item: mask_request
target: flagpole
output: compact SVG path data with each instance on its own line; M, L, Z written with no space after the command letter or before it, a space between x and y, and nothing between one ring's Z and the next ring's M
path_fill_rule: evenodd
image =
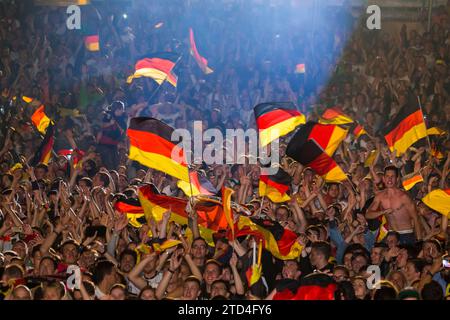
M420 100L420 98L421 97L417 96L419 106L422 116L423 121L425 126L426 131L427 129L427 128L423 112ZM432 157L432 150L430 141L428 133L426 133L427 140L428 144L430 157Z
M148 100L148 103L150 103L152 98L153 98L162 86L167 80L168 78L168 74L166 74L166 75L162 82L158 86L152 94ZM174 69L179 62L183 56L183 54L181 54L177 59L174 64L172 68L170 69L169 74Z
M253 266L256 265L256 239L253 239L253 262L252 264Z

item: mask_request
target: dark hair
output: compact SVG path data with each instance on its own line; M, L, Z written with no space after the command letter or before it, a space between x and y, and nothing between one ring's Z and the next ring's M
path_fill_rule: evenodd
M24 271L22 267L16 264L9 264L4 270L3 275L7 276L10 278L20 279L21 278L24 276Z
M99 179L100 179L103 185L103 187L107 187L108 186L110 182L109 177L106 173L102 172L99 172L98 175L99 175Z
M193 276L188 276L184 281L184 283L191 282L196 282L198 285L200 289L201 287L201 282L197 277Z
M327 260L330 258L331 252L331 247L329 243L325 241L317 241L313 243L312 244L312 249L316 249L317 250L324 255L326 260Z
M389 231L386 236L386 237L394 235L397 239L398 242L400 239L400 234L396 231Z
M227 291L229 292L230 290L230 285L227 281L220 279L218 279L212 282L214 283L211 284L211 288L214 284L218 283L222 283L224 284Z
M149 290L153 291L154 294L155 292L155 288L152 287L148 285L144 287L140 290L140 292L138 296L139 299L142 299L142 294L145 292L143 291Z
M45 285L44 292L48 289L56 289L59 291L60 297L61 298L65 296L66 290L64 285L61 281L53 280L52 281L48 281L46 287Z
M98 262L95 267L93 271L93 276L92 276L94 283L98 285L98 284L102 282L105 276L111 274L115 267L113 263L109 261L105 260L101 260L103 261Z
M132 256L136 264L137 260L137 253L134 251L129 249L125 249L121 254L120 256L119 263L124 257L124 256L128 255Z
M335 293L335 300L356 300L355 291L353 286L351 282L347 280L337 283L337 287Z
M88 177L83 177L77 182L81 182L81 181L85 182L85 183L90 189L93 185L93 184L92 180Z
M57 262L53 257L49 256L46 256L42 258L40 262L41 265L43 261L46 260L50 260L52 263L55 270L57 269Z
M385 249L388 248L387 244L382 242L376 242L373 247L374 248L381 248Z
M422 259L412 259L408 260L408 263L412 263L414 266L416 272L421 273L422 273L423 270L426 264L426 262Z
M423 300L443 300L444 297L443 292L441 285L437 282L433 280L432 281L424 285L423 290L422 288L421 295Z
M399 176L399 169L396 167L392 165L391 165L384 167L384 176L387 172L388 171L392 171L394 172L396 177L398 178Z
M222 271L222 264L216 260L212 259L210 259L206 261L205 265L205 269L206 271L206 266L210 264L212 264L216 265L219 269L219 273L223 272Z
M374 294L373 299L374 300L396 300L397 298L397 292L394 287L390 286L391 285L382 284L380 289L377 289Z

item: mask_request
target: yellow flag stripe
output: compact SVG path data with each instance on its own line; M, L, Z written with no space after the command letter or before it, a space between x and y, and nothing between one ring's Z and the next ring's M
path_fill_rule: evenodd
M278 138L287 134L295 129L298 125L306 123L306 119L304 114L297 116L278 123L272 127L259 131L259 135L260 141L261 146L265 146L274 140Z

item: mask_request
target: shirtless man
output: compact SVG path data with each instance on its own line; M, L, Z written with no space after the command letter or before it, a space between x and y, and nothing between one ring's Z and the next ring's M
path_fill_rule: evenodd
M407 193L401 190L396 186L399 175L398 169L394 166L387 166L384 171L383 180L385 187L387 188L377 194L372 204L369 208L366 215L366 219L374 219L380 216L385 215L391 230L397 231L400 235L400 244L414 244L416 240L422 239L422 230L421 230L415 205Z

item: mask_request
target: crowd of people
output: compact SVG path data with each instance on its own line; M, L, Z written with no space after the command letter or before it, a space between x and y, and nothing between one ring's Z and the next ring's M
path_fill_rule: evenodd
M274 299L287 288L298 288L318 274L336 285L332 296L337 300L448 300L450 280L448 217L429 208L420 200L433 189L449 189L450 58L449 5L434 9L431 31L401 29L400 34L365 29L365 24L343 8L308 12L293 3L284 7L272 7L261 1L169 1L137 1L132 1L125 15L121 3L82 7L82 30L67 30L65 8L34 7L31 1L4 1L0 3L0 86L1 94L0 209L0 300L49 300ZM254 216L274 221L297 234L302 250L297 258L286 260L277 259L267 250L262 251L261 280L251 285L246 274L253 258L254 237L217 237L212 245L198 234L195 206L188 208L192 237L186 237L167 211L160 222L148 221L139 227L129 223L127 215L113 209L119 195L137 199L139 186L150 184L163 195L186 198L174 178L129 160L126 130L130 119L137 116L155 117L175 128L192 129L193 122L201 119L204 129L256 128L253 107L261 102L291 101L313 122L328 108L339 105L345 113L363 126L367 134L358 140L349 135L333 157L350 179L341 183L327 183L311 169L294 162L286 170L292 177L288 203L274 203L258 194L260 167L256 164L212 165L202 167L215 188L226 186L235 190L232 201L250 209ZM388 149L381 131L412 95L417 96L428 128L437 127L445 132L432 140L432 146L412 148L399 158ZM174 51L183 55L173 72L179 77L176 89L166 82L160 86L148 77L125 83L139 57L158 51ZM29 117L41 103L56 126L52 158L48 164L28 165L42 139ZM205 76L189 54L188 27L194 29L199 49L214 72ZM421 173L424 180L405 192L400 184L408 166ZM100 36L100 51L90 52L84 48L83 36L94 29ZM182 244L165 250L142 250L150 245L172 239L180 240ZM78 266L82 275L75 288L70 284L72 264ZM370 283L370 266L379 266L380 278L375 288ZM390 229L380 240L380 217L387 217ZM295 73L296 64L305 64L305 73ZM375 149L378 156L367 166L367 159ZM22 101L21 96L33 97L32 103ZM290 137L283 137L282 154Z

